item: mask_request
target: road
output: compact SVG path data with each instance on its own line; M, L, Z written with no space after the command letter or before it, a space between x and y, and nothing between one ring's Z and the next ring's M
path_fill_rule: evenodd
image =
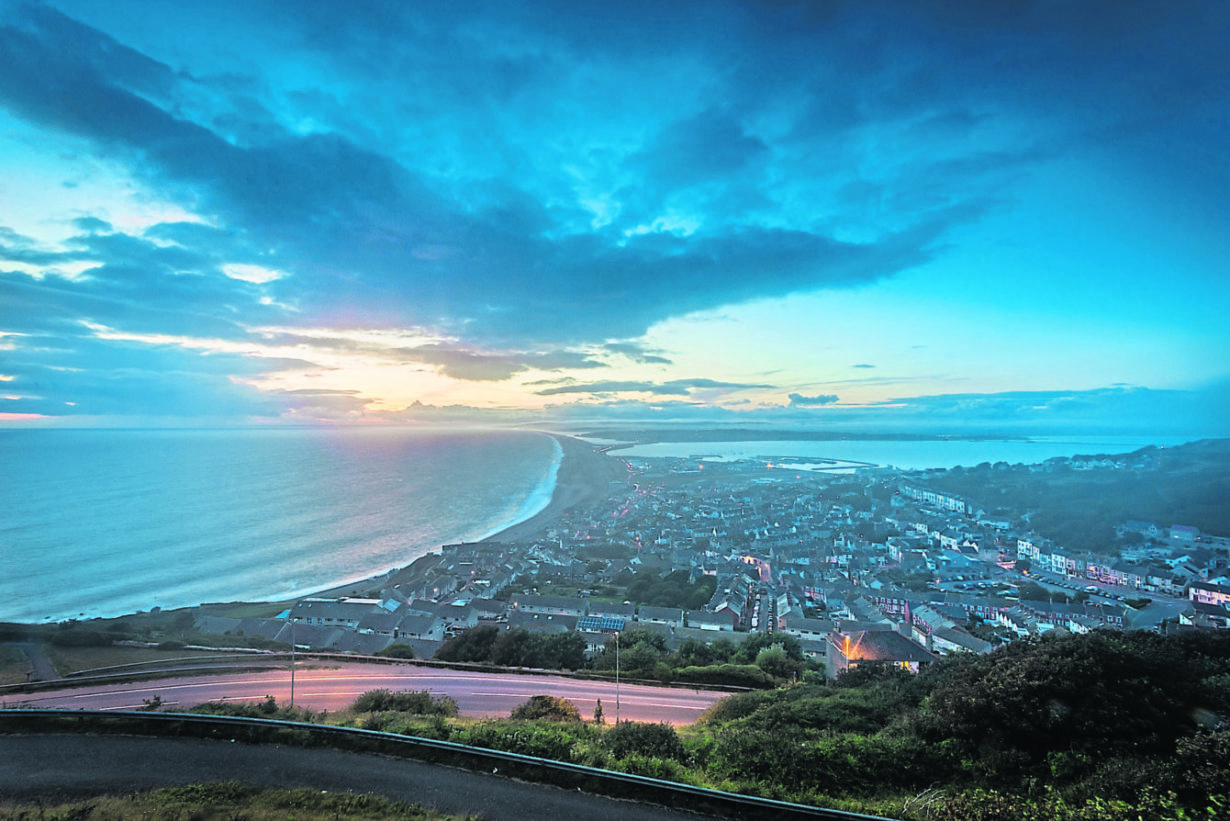
M566 698L575 703L585 718L591 717L597 700L601 698L607 722L616 719L616 687L614 682L577 680L560 676L481 673L405 665L346 663L325 667L309 660L296 666L294 704L316 711L345 709L360 694L373 689L427 690L434 695L448 695L457 702L462 715L480 717L507 717L513 708L533 695L547 694ZM120 684L96 684L30 693L11 693L0 697L5 706L74 709L138 709L158 696L164 709L184 709L208 701L258 701L271 694L282 704L290 703L290 667L281 670L236 672L213 675L195 675ZM726 694L709 691L621 683L619 690L619 718L626 720L682 725L694 722L706 708Z
M88 736L0 736L0 801L52 803L107 793L120 794L179 784L235 780L266 787L301 788L333 792L372 793L436 808L444 812L499 821L519 821L526 818L568 821L581 818L596 821L696 821L703 816L478 773L415 761L321 749L307 749L206 740Z

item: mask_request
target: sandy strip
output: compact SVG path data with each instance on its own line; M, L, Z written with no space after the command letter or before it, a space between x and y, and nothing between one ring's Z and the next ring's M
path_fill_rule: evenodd
M624 482L627 478L627 467L621 459L595 452L595 447L585 441L561 434L550 433L560 444L563 454L551 500L544 509L532 517L488 537L482 541L513 543L530 541L563 513L580 505L597 503L608 497L612 482ZM410 581L414 574L408 566L391 572L315 593L310 597L329 598L360 595L378 595L382 589Z
M545 508L533 517L493 535L483 541L514 542L527 541L537 535L561 514L580 504L593 504L608 497L612 482L624 482L627 478L627 468L621 460L604 454L596 453L593 445L582 440L558 434L551 434L561 445L563 456L557 477L557 483L551 500Z

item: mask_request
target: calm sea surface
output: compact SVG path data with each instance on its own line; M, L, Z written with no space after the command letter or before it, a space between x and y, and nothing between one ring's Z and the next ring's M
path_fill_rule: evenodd
M211 601L282 599L371 576L406 564L446 543L480 539L533 515L550 501L562 453L553 437L531 432L430 432L403 430L214 430L210 431L0 430L0 621L39 621L115 615L156 607L171 608Z
M1054 457L1066 456L1128 453L1150 445L1169 447L1189 441L1192 437L1069 436L1065 437L1034 437L1027 439L1005 439L901 441L749 441L727 442L653 443L615 451L617 455L633 457L674 457L721 461L762 458L770 460L784 457L825 459L896 467L905 470L974 466L983 462L1006 462L1010 464L1035 464Z

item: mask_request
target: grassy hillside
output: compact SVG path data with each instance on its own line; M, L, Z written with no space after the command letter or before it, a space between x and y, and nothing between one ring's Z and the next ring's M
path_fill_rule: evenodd
M1151 521L1165 527L1175 524L1193 525L1205 533L1230 536L1230 440L1205 440L1173 448L1146 448L1123 460L1127 463L1145 463L1141 468L1073 470L1061 460L1049 460L1040 472L1023 465L986 464L927 475L925 483L935 489L961 494L989 512L1013 516L1030 514L1030 524L1042 535L1066 546L1098 552L1115 548L1114 526L1128 519Z

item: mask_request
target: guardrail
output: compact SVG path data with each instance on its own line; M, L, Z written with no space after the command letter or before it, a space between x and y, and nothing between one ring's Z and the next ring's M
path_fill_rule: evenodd
M632 799L709 815L741 819L825 819L829 821L890 821L878 817L726 792L525 755L412 736L400 736L376 731L264 719L173 713L111 711L11 710L0 710L0 734L29 733L96 733L221 739L251 743L275 743L306 747L325 746L350 752L382 754L486 772L496 771L508 777L619 798Z

